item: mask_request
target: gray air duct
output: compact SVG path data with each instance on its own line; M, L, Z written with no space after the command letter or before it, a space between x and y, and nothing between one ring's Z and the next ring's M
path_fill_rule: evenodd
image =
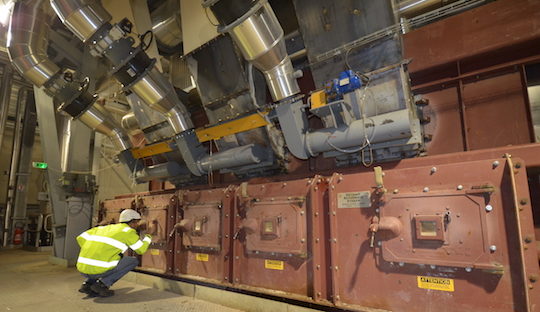
M16 3L12 13L9 28L8 52L13 65L23 76L37 86L44 88L45 92L61 104L60 109L64 111L73 117L78 118L89 127L110 137L117 147L124 149L131 147L130 141L121 128L108 119L106 114L92 107L96 99L84 87L84 83L74 81L66 77L66 73L49 59L47 53L50 13L50 8L46 0L21 0Z
M270 92L274 101L282 100L300 92L298 84L294 75L294 70L290 59L287 53L284 40L284 32L271 7L266 0L255 1L251 0L205 0L202 5L210 8L220 24L218 31L223 33L228 32L239 47L246 60L264 73Z
M176 134L194 127L184 106L177 96L173 87L154 65L156 61L149 58L141 47L133 47L134 41L128 34L131 30L132 24L126 19L114 25L110 24L111 16L99 1L89 0L51 0L51 5L61 20L75 35L89 46L93 55L106 57L113 65L114 77L127 89L132 91L151 108L157 110L165 116Z
M92 55L105 57L112 63L113 75L125 88L132 91L151 108L163 114L177 135L174 139L186 165L194 175L201 176L209 170L219 170L225 166L232 167L261 162L257 146L248 146L242 149L239 155L233 155L227 151L208 156L207 149L199 142L193 129L193 124L186 109L178 97L171 83L154 66L155 60L149 58L141 46L134 47L134 40L128 35L132 26L127 18L114 25L110 24L111 16L104 9L99 1L87 0L51 0L51 4L58 16L70 30L89 46ZM264 11L265 16L270 14L270 20L274 22L274 29L266 35L264 43L269 46L255 50L257 63L270 71L276 72L275 66L281 66L276 71L280 73L288 68L292 69L282 41L283 32L269 6L265 6L269 11ZM137 161L127 153L122 153L119 158L135 172L139 170ZM299 88L294 80L295 89L281 87L279 92L280 98L283 91L288 94ZM274 76L275 84L284 85L279 76ZM263 52L272 60L264 61L265 56L259 55L259 51ZM286 59L285 65L279 65Z

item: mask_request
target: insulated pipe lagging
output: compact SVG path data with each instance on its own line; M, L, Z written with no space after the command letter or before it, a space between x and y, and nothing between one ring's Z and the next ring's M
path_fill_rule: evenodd
M346 151L349 149L354 149L362 146L366 144L366 137L372 145L373 144L411 137L411 132L409 114L409 110L405 109L367 118L367 120L355 120L349 126L345 126L338 128L328 128L306 133L306 148L311 156L315 156L321 153L331 151Z
M264 74L271 94L274 101L279 101L300 92L298 84L294 75L294 70L290 59L287 53L284 40L284 32L267 0L262 0L255 2L251 0L220 0L218 1L203 1L203 6L208 3L213 13L220 23L219 32L228 32L239 47L245 59L250 62Z
M123 150L132 147L128 137L120 126L115 124L105 111L100 111L98 107L92 107L96 99L76 82L69 82L62 78L61 69L49 59L47 54L50 12L50 8L47 0L21 0L16 3L12 13L9 28L10 40L8 44L8 52L13 65L24 77L39 87L44 87L46 93L55 98L62 103L61 109L73 117L78 118L87 126L110 137L115 145Z
M96 103L82 114L79 118L79 120L92 129L109 137L117 149L122 150L120 151L126 150L132 147L131 141L126 133L113 119L109 117L105 110L101 105Z
M49 59L47 55L49 24L49 12L47 11L49 7L46 0L23 0L16 3L12 12L9 28L9 40L7 44L9 56L14 67L27 79L37 86L41 87L51 80L56 74L60 72L60 68Z
M111 16L99 1L89 0L50 0L53 8L63 23L80 39L88 45L95 51L108 58L117 70L114 74L115 78L142 99L148 106L164 115L169 122L175 133L180 133L194 127L186 109L176 94L171 84L155 67L152 61L145 52L123 44L118 44L127 38L113 38L109 32L113 27L110 23ZM111 53L103 53L106 49Z
M82 41L86 43L100 28L109 23L112 18L110 14L105 9L101 4L99 0L51 0L50 2L52 7L64 25Z

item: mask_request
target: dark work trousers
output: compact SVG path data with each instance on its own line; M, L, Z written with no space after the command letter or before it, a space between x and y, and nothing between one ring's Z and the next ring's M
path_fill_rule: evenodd
M88 279L85 281L90 284L95 283L99 278L102 283L109 287L113 285L113 284L120 279L130 271L134 269L139 263L138 259L134 257L124 256L121 260L120 258L118 265L114 268L110 270L100 274L81 274Z

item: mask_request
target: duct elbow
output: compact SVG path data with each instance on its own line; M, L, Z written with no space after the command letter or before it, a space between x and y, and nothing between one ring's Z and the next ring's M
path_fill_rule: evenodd
M94 104L94 105L82 113L78 118L82 122L89 127L94 130L109 137L117 149L123 151L133 147L126 132L111 118L108 115L102 107L98 104Z
M11 61L14 67L27 79L37 86L40 87L48 83L61 69L49 59L47 55L48 37L50 26L48 21L47 2L44 0L31 1L25 0L16 3L11 16L9 27L9 40L7 44L8 52Z

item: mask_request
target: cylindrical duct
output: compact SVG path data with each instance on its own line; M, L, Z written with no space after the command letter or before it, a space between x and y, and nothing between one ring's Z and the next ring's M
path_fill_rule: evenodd
M51 0L51 5L54 10L64 25L82 41L85 42L93 36L100 28L111 20L111 16L103 7L99 1L93 0Z
M130 133L134 133L140 130L140 127L137 119L134 113L133 112L129 112L122 117L121 121L121 125L123 129L124 129Z
M156 9L151 13L152 25L152 30L157 41L160 45L172 49L182 43L182 30L181 26L179 2L178 0L169 0Z
M212 155L205 156L197 164L201 172L208 172L225 168L231 168L260 163L260 162L266 158L266 150L261 146L254 144L247 145L234 148Z
M83 113L79 118L79 120L92 129L109 137L115 146L121 151L126 150L132 147L131 143L127 134L123 130L115 121L110 118L108 118L104 108L99 104L95 103L95 104Z
M53 7L63 23L85 43L96 46L97 42L87 42L99 29L108 43L108 53L103 54L118 68L114 75L124 86L134 92L150 107L165 115L176 134L194 127L185 108L177 96L171 84L156 68L146 53L139 48L133 48L130 40L125 37L118 39L109 38L110 34L107 30L111 28L110 21L111 17L99 1L89 0L50 0Z
M344 126L337 129L333 128L327 128L308 133L306 139L306 148L311 156L315 156L321 153L335 150L340 151L361 146L365 143L366 136L372 144L410 137L411 135L409 113L409 109L405 109L367 118L367 120L357 120L353 122L348 126Z
M231 7L230 0L219 0L210 7L221 24L217 31L222 32L228 32L239 47L246 60L253 63L255 67L264 73L271 94L274 101L278 101L296 94L300 92L294 73L291 61L286 51L282 28L267 0L260 0L253 5L251 1L242 1L236 6ZM247 11L248 6L252 6Z
M48 5L46 0L23 0L16 3L12 13L9 29L8 52L13 65L23 76L39 87L50 81L52 77L60 71L60 68L47 57L48 35L50 26L48 21L49 17L47 10Z
M137 95L151 108L165 115L176 134L192 128L193 128L193 124L191 120L187 111L184 106L179 100L174 89L170 83L154 66L150 72L133 84L130 88Z

